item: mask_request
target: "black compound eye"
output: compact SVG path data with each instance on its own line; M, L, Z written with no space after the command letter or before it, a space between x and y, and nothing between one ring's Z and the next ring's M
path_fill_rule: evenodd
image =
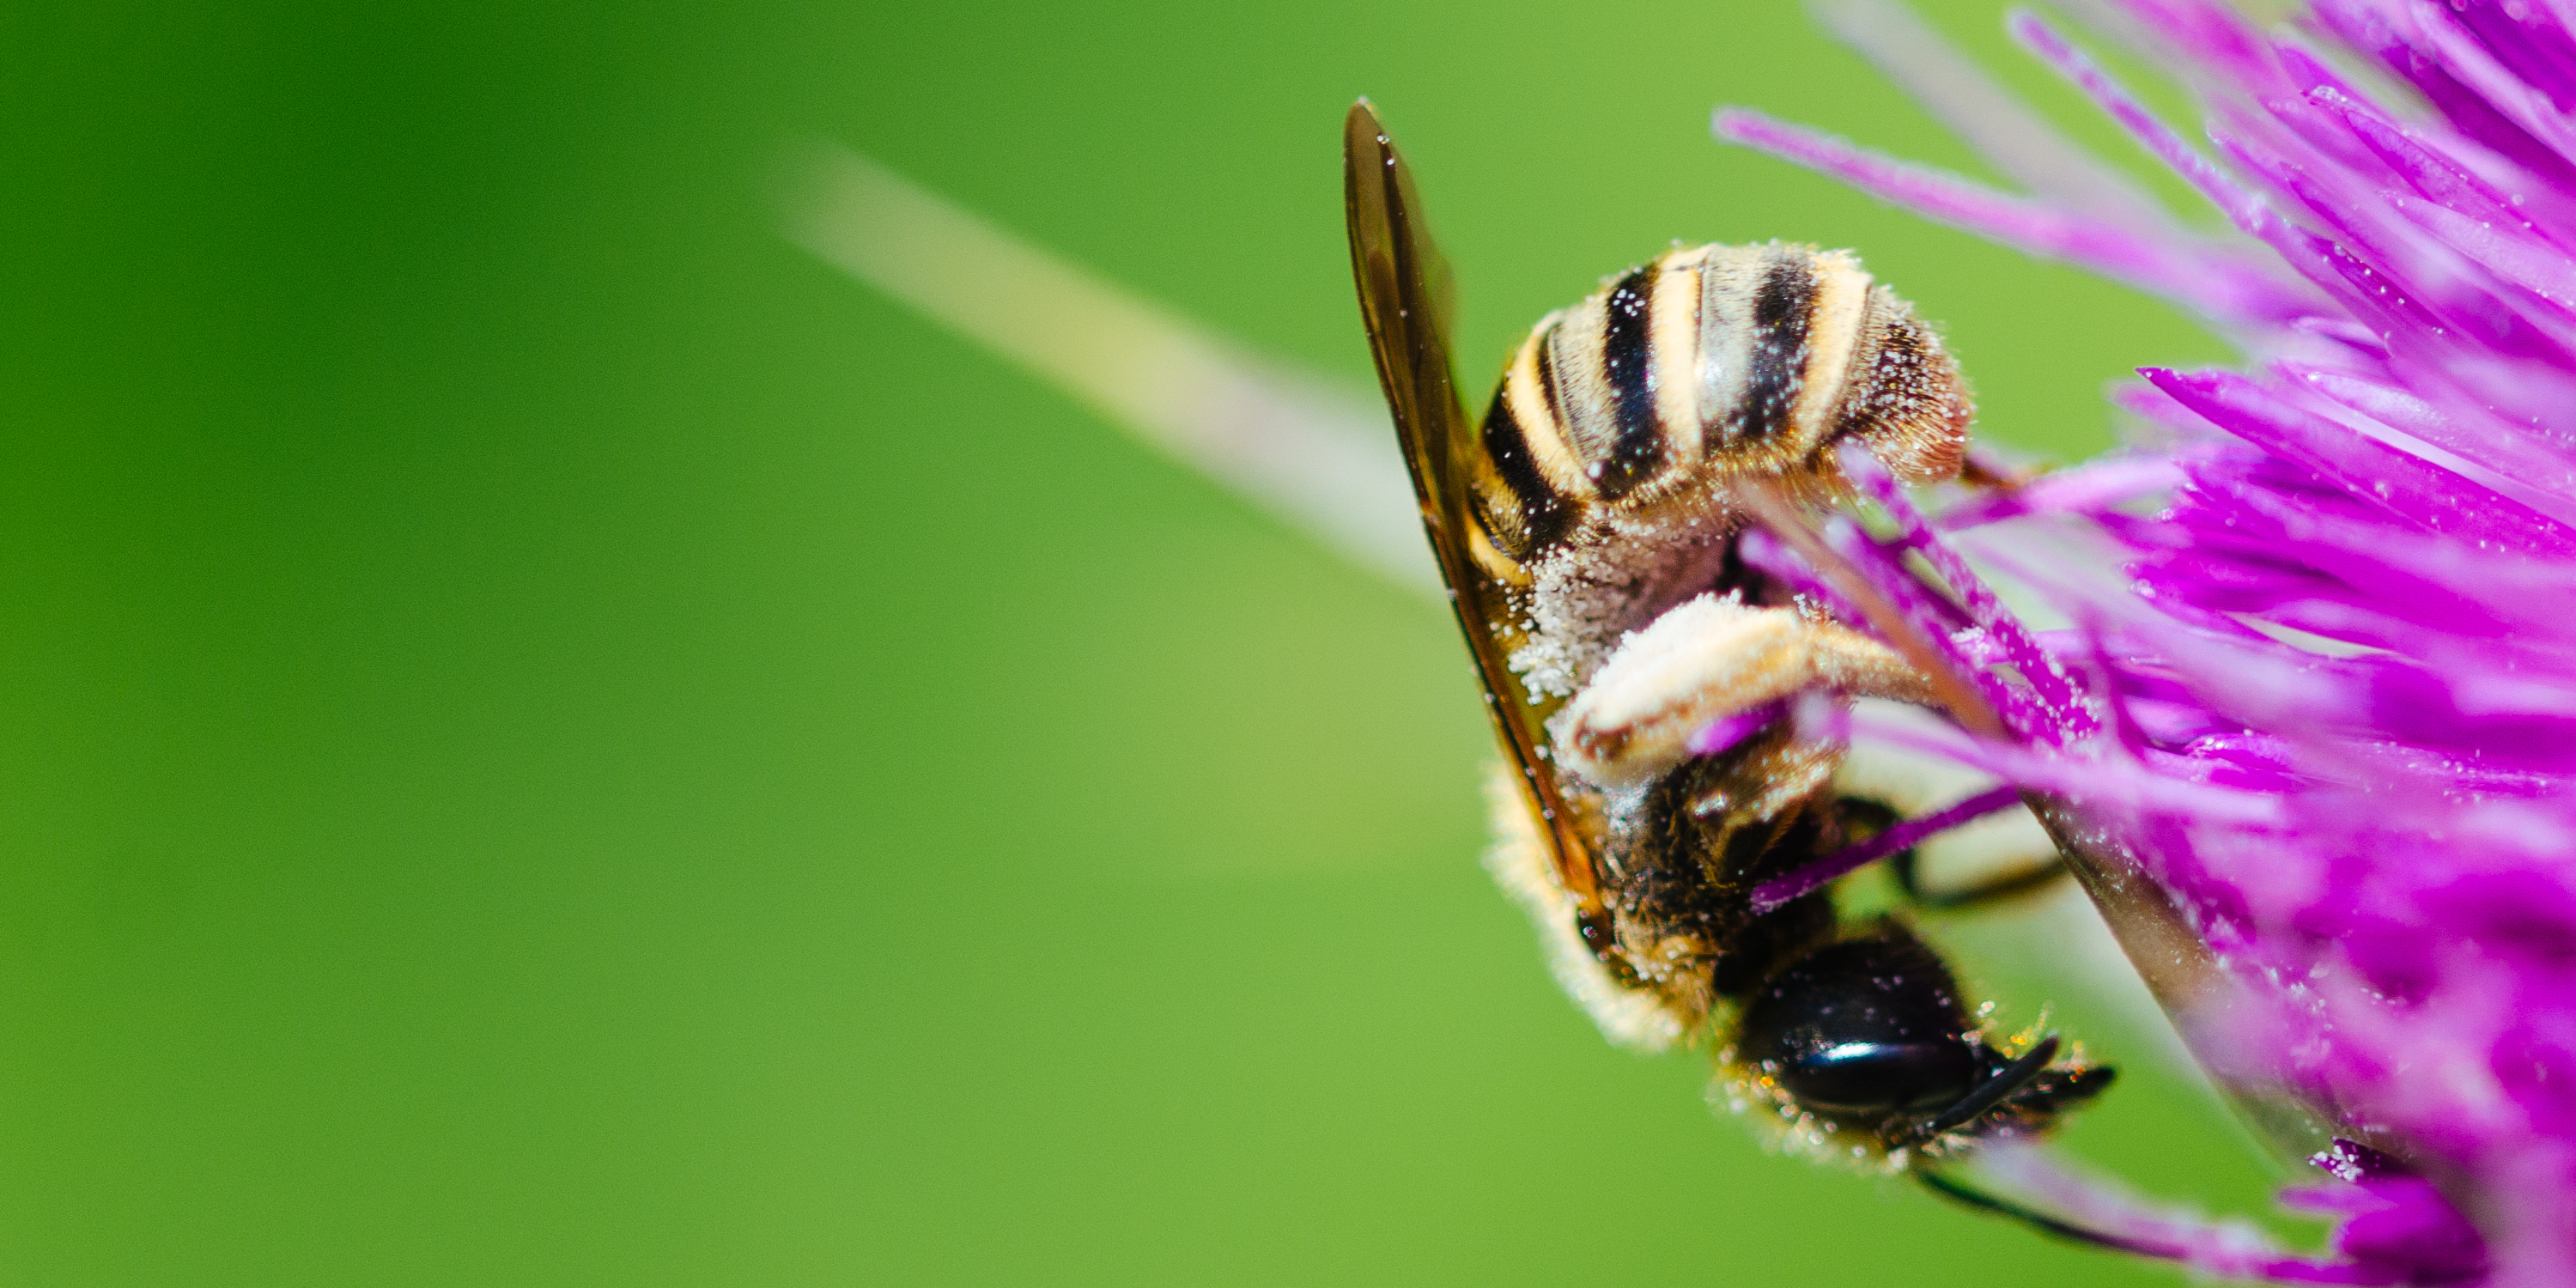
M1879 1115L1937 1109L1957 1102L1975 1090L1988 1064L1982 1048L1969 1039L1967 1022L1948 971L1928 949L1900 928L1888 927L1869 937L1830 944L1805 955L1773 976L1748 1003L1738 1041L1740 1060L1771 1069L1785 1091L1805 1107L1824 1111Z
M1899 1112L1942 1108L1959 1101L1973 1089L1981 1069L1977 1054L1963 1041L1915 1043L1845 1042L1790 1056L1778 1065L1782 1086L1802 1104L1818 1110L1855 1112Z

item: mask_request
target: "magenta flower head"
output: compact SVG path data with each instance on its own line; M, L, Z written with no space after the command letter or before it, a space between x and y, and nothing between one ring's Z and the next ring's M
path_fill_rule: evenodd
M2011 32L2222 212L2235 235L2209 238L2172 223L1937 47L1885 38L1905 16L1842 8L1833 17L2030 193L2016 196L1903 164L1744 110L1719 113L1718 134L1810 166L1934 218L2170 296L2218 324L2247 355L2238 370L2149 370L2116 397L2139 426L2125 451L1923 515L1864 452L1843 454L1869 512L1771 523L1766 560L1977 699L1947 722L1862 709L1838 732L1933 753L1999 776L2032 798L2195 1053L2263 1131L2319 1169L2284 1202L2340 1221L2328 1256L2296 1257L2155 1216L2029 1159L2019 1180L2032 1200L2212 1273L2298 1282L2576 1284L2576 22L2556 0L2319 0L2309 20L2271 32L2204 0L2115 0L2102 15L2107 35L2158 58L2208 104L2207 148L2155 118L2054 26L2016 14ZM2036 592L2064 624L2036 631L2002 607L1979 570Z

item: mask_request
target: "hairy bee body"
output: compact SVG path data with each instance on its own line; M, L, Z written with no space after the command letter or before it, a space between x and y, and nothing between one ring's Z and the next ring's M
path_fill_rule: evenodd
M1758 736L1724 757L1692 760L1635 789L1610 793L1578 781L1567 786L1570 807L1583 817L1600 850L1612 960L1576 935L1573 908L1547 857L1543 831L1515 794L1489 792L1496 846L1488 863L1498 882L1530 913L1550 957L1551 971L1613 1042L1644 1051L1662 1050L1704 1033L1714 1015L1739 1004L1780 959L1833 934L1831 902L1822 892L1758 917L1750 901L1755 886L1845 842L1848 833L1831 790L1840 757L1829 749L1798 745L1783 728Z
M1541 924L1559 977L1614 1041L1649 1049L1713 1034L1725 1050L1730 1098L1769 1100L1818 1151L1888 1161L1886 1114L1840 1115L1762 1068L1798 1043L1787 1034L1837 988L1911 1033L1899 1042L1844 1026L1830 1033L1934 1062L1894 1076L1932 1109L1964 1095L2007 1063L1984 1043L1942 961L1898 922L1845 919L1824 889L1767 911L1752 905L1756 887L1885 828L1895 812L1840 783L1843 748L1804 740L1783 720L1713 754L1692 754L1683 735L1705 722L1691 705L1809 686L1922 700L1911 669L1738 557L1743 524L1733 489L1752 479L1821 501L1841 490L1835 444L1854 439L1901 476L1924 482L1958 474L1973 410L1957 366L1934 332L1848 253L1774 243L1676 249L1539 321L1511 355L1465 457L1470 553L1499 592L1482 626L1513 645L1509 661L1530 700L1525 716L1546 728L1558 796L1594 859L1597 910L1588 926L1549 858L1546 823L1518 793L1498 794L1496 874ZM1980 1135L2029 1129L2098 1088L2107 1074L2082 1068L2042 1071L1978 1122ZM1898 990L1852 988L1853 973L1911 976Z
M1445 279L1405 170L1365 102L1346 118L1346 206L1363 317L1430 540L1485 693L1507 772L1498 782L1496 875L1534 914L1561 980L1614 1039L1649 1047L1700 1041L1716 1049L1732 1099L1768 1102L1809 1144L1896 1169L1959 1152L1985 1137L2039 1130L2108 1083L2109 1070L2059 1056L2053 1035L2015 1052L1989 1040L1938 956L1896 915L1846 915L1828 887L1757 903L1756 891L1880 834L1898 813L1838 783L1845 749L1784 717L1792 699L1939 702L1921 670L1759 568L1742 544L1748 506L1779 514L1846 495L1838 447L1855 441L1900 477L1924 481L1959 473L1972 409L1956 366L1931 331L1846 253L1782 244L1678 248L1540 321L1511 357L1481 423L1466 417L1451 374Z

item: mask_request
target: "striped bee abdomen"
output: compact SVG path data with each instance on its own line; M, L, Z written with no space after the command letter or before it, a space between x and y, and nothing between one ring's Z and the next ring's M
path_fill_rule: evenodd
M1517 580L1521 570L1581 530L1588 516L1655 506L1732 473L1782 474L1814 466L1823 446L1844 434L1858 437L1900 474L1920 480L1956 471L1971 409L1955 363L1904 302L1872 279L1849 254L1774 243L1680 249L1617 278L1592 297L1541 320L1508 363L1483 425L1482 460L1470 462L1474 507L1492 572Z

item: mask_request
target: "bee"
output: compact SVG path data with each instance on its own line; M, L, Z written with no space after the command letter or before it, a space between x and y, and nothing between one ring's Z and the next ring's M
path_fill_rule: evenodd
M1513 353L1481 420L1467 417L1451 375L1448 273L1428 235L1408 170L1364 99L1345 120L1346 205L1355 274L1368 336L1431 542L1481 681L1504 764L1494 781L1498 878L1533 911L1559 977L1614 1041L1652 1049L1705 1040L1734 1099L1775 1110L1790 1140L1815 1152L1914 1175L1947 1195L2075 1237L2110 1242L1941 1178L1938 1165L1998 1136L2039 1134L2111 1083L2114 1070L2062 1052L2055 1034L2020 1044L1991 1037L1941 957L1898 916L1841 913L1829 887L1762 907L1755 889L1894 827L1895 811L1839 782L1844 748L1800 737L1787 703L1805 693L1939 703L1931 681L1883 643L1838 622L1747 562L1744 485L1814 505L1846 494L1835 450L1856 441L1900 477L1919 482L1960 476L1973 407L1957 366L1932 329L1848 254L1786 244L1677 248L1541 320ZM1757 727L1729 745L1710 745L1707 730L1730 717ZM1908 865L1898 884L1919 896Z

